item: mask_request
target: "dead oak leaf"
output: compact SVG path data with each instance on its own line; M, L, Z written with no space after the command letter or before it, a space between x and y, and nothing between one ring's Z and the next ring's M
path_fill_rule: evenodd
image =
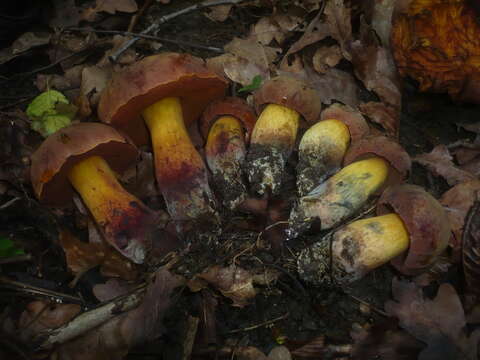
M208 18L213 21L219 22L223 22L227 20L230 14L231 8L234 6L230 4L225 4L227 5L222 5L214 6L208 9L208 12L204 12L204 15Z
M250 85L256 76L260 76L264 80L269 79L269 73L268 69L249 60L229 53L207 59L207 66L220 75L226 77L232 81L240 84L244 86Z
M252 38L246 39L234 38L233 40L224 46L225 51L229 52L241 58L246 59L253 63L266 69L270 68L273 62L281 51L281 49L262 45L257 40Z
M233 306L242 307L248 304L249 301L256 296L256 291L253 286L253 277L251 273L237 266L233 265L226 267L222 267L217 265L209 268L199 275L197 276L206 281L217 289L225 296L229 298L233 301Z
M462 244L462 238L465 220L468 212L474 202L477 193L480 192L480 180L474 179L469 181L463 182L456 185L443 194L440 199L440 202L443 206L447 214L452 230L452 237L450 241L450 246L456 251L460 251Z
M413 161L418 163L424 166L435 175L443 177L447 182L451 186L464 181L473 180L474 176L470 173L459 168L453 163L453 159L448 149L445 145L438 145L429 153L422 154L415 157Z
M399 319L399 325L417 339L428 345L420 354L418 360L449 359L459 359L472 360L477 359L477 347L480 334L478 330L468 337L465 329L466 323L464 311L460 300L454 288L449 284L441 284L435 299L425 299L421 288L411 282L394 279L392 285L392 290L395 301L388 301L385 305L386 312Z
M135 0L96 0L96 4L95 8L97 12L106 12L110 14L115 14L117 11L120 12L132 13L138 11L138 6Z

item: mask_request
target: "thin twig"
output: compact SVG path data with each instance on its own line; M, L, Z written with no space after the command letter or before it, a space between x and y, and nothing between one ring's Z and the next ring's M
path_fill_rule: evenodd
M261 327L286 319L289 315L288 311L287 313L279 317L254 325L245 328L237 329L226 332L228 334L230 334L242 332L254 330Z
M131 20L127 29L127 31L131 32L134 28L138 22L138 21L143 15L147 8L150 7L153 1L154 0L146 0L142 6L135 15L132 16Z
M27 284L21 282L15 281L3 276L0 276L0 285L8 288L12 288L22 292L28 293L34 295L47 297L62 301L62 302L66 300L70 302L81 304L84 302L78 297L73 296L66 294L61 293L50 290L37 287Z
M360 303L361 304L365 305L372 309L372 310L380 315L387 317L389 317L389 315L387 313L371 304L351 294L347 292L343 292L346 294L354 300Z
M109 30L100 30L89 28L70 27L65 30L71 31L90 32L102 34L115 35L133 36L141 38L160 41L185 46L202 49L220 53L224 53L224 50L220 48L202 45L184 41L171 39L140 33L136 33L127 31Z
M1 210L5 209L9 207L16 202L22 198L20 197L14 197L14 198L8 201L2 205L0 206L0 210Z
M2 265L14 263L30 261L32 260L32 255L30 254L25 254L23 255L13 256L4 258L0 258L0 265Z
M230 4L234 5L246 0L208 0L185 8L176 12L163 16L162 16L143 31L140 33L144 35L152 33L156 31L160 26L173 19L179 16L204 8L220 5L226 4ZM112 62L116 62L121 54L125 51L141 38L136 36L131 39L125 42L116 52L112 54L109 58Z

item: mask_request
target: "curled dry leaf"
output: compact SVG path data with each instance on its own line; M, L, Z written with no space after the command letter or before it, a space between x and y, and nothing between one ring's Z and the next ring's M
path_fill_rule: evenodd
M444 206L452 228L452 236L450 240L450 245L456 252L460 251L462 244L462 239L464 226L468 211L472 206L476 198L476 194L480 192L480 180L473 179L456 185L443 194L440 199L441 204Z
M123 12L130 13L135 12L139 9L135 0L96 0L96 3L94 7L91 7L84 10L81 15L82 20L92 22L97 19L98 13L105 12L110 14L114 14L117 12Z
M363 83L367 89L376 93L379 97L381 101L392 106L399 111L401 104L401 96L400 83L394 61L390 51L386 48L379 45L369 26L362 20L360 30L361 38L351 43L352 62L355 74Z
M220 5L211 7L207 10L210 10L206 12L203 14L212 21L223 22L228 19L231 9L233 5L229 4L224 4L226 5Z
M261 76L262 79L269 79L269 73L268 68L263 67L248 60L232 54L224 54L219 56L207 59L207 66L217 73L228 78L232 81L240 84L246 86L252 83L253 79L257 76Z
M435 175L443 177L447 182L451 186L461 182L473 180L474 176L470 173L459 168L453 163L452 157L448 149L445 145L438 145L429 153L421 154L412 159L414 161L424 166Z
M330 68L336 66L343 57L341 53L341 48L337 45L333 45L328 47L326 46L318 48L315 53L312 59L313 67L316 71L320 73L324 73Z
M233 265L226 267L221 267L216 265L209 268L197 277L203 279L216 288L225 296L229 298L233 301L233 306L242 307L248 304L249 300L255 297L256 292L253 286L253 276L247 271L237 266Z
M1 65L9 61L31 49L38 46L47 45L50 41L51 35L46 33L40 33L28 32L23 34L13 42L11 46L0 50L0 65Z
M265 69L269 69L272 63L277 57L281 50L282 49L262 45L254 39L246 39L234 38L232 41L224 46L225 50L241 58L246 59L261 67Z
M59 242L65 253L68 268L75 274L77 279L88 270L100 265L102 272L109 276L117 276L127 280L131 280L137 277L137 271L134 266L129 260L118 254L112 249L103 243L88 243L81 241L70 232L64 229L60 231Z
M479 282L480 276L480 204L478 196L476 193L474 205L470 209L466 221L466 226L464 232L462 248L463 248L463 267L465 278L465 292L476 297L475 303L477 303L479 298L480 292Z
M459 359L472 360L477 359L477 348L480 337L480 331L476 331L468 336L465 328L466 324L464 311L460 300L454 288L449 284L441 284L435 298L431 300L424 298L421 288L411 282L394 279L392 285L392 290L395 301L388 301L385 305L386 311L392 316L398 318L400 326L417 339L428 345L420 354L418 359L422 360L431 359Z
M80 108L80 117L86 117L90 116L92 112L92 108L96 107L99 101L101 91L105 88L110 76L110 72L108 69L95 66L84 67L82 71L81 83L79 96L74 103Z
M51 89L62 90L70 88L72 86L70 81L65 77L60 75L54 74L38 74L36 79L35 84L37 88L40 92L44 92Z
M397 109L393 108L393 107L381 102L369 102L360 104L359 107L363 114L367 116L370 120L380 125L385 131L389 136L396 137L398 133L400 120L400 114Z
M396 6L399 1L395 0L381 0L379 1L372 1L373 5L373 11L371 19L371 24L376 33L381 40L382 46L389 49L390 43L390 37L392 25L392 16Z

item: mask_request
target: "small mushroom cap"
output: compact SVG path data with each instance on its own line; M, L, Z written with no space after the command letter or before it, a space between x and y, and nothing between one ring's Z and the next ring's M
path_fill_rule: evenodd
M69 202L75 192L68 179L68 171L78 162L92 156L101 156L115 172L122 173L136 160L138 153L135 146L113 128L105 124L89 122L91 123L77 123L61 129L48 137L31 157L31 180L34 191L39 200L51 206L62 206Z
M392 210L402 219L409 235L410 245L407 252L395 258L391 261L392 265L405 275L415 275L427 269L436 260L437 256L445 250L448 245L451 232L451 228L447 214L441 204L431 195L419 186L407 184L403 184L390 187L386 189L380 198L377 204L377 214L383 214L392 212Z
M261 88L254 93L254 101L256 110L259 115L263 107L271 103L284 106L294 110L301 114L308 123L315 123L319 118L322 105L317 91L299 79L287 76L279 76L266 81Z
M330 106L326 109L322 111L321 116L321 120L334 119L338 120L344 123L348 128L351 137L351 141L355 142L364 137L368 134L370 130L368 125L365 119L361 113L350 107L346 105L335 103Z
M207 139L210 128L220 116L232 116L241 122L246 132L245 135L246 141L248 142L254 127L257 117L253 109L243 99L234 97L227 97L227 98L214 101L206 108L200 121L200 129L204 138Z
M102 93L98 109L99 118L104 122L108 123L127 134L138 145L147 143L149 138L147 129L142 117L142 110L159 100L166 97L177 97L181 100L185 125L188 126L199 117L204 109L211 101L223 97L228 85L227 81L207 68L203 60L187 54L169 53L163 53L145 58L113 76L110 82Z
M406 178L410 172L411 166L411 161L410 157L400 144L394 140L384 136L376 136L370 135L352 143L344 158L344 166L366 157L370 154L376 155L383 158L389 162L392 167L398 172L402 180Z

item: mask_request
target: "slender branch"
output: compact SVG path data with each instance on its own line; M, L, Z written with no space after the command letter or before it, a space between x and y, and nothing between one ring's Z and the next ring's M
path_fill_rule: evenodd
M132 36L140 38L155 40L170 43L191 47L222 53L225 52L220 48L207 46L179 40L170 39L141 33L136 33L127 31L109 30L99 30L88 28L71 27L64 30L72 31L89 32L103 34Z
M62 344L106 322L119 314L130 310L138 306L144 297L145 287L141 287L130 294L116 298L94 309L82 313L66 324L58 328L41 333L36 337L34 341L41 348L47 349L56 344Z
M234 5L246 0L208 0L185 8L173 13L166 15L162 16L148 27L140 33L143 35L149 34L155 32L160 26L173 19L177 17L200 9L219 5L230 4ZM141 38L136 36L131 39L127 41L114 53L109 57L111 61L116 62L121 54L125 51Z

